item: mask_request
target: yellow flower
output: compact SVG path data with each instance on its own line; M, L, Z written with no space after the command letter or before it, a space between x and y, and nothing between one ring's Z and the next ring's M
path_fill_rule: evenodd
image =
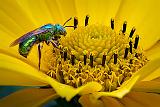
M23 105L27 107L30 106L39 106L52 99L59 97L65 97L68 102L76 95L81 94L79 101L84 107L97 106L125 106L129 107L136 106L159 106L160 95L155 94L160 92L160 81L158 77L160 76L159 70L160 62L160 41L159 43L160 33L158 29L160 25L160 20L159 22L160 15L156 13L159 9L160 3L158 0L152 1L131 1L127 0L103 1L92 1L57 0L40 0L42 1L34 0L35 1L28 0L18 1L7 0L5 1L1 1L0 6L0 35L1 33L0 40L0 85L27 86L45 86L50 85L54 88L35 88L25 89L14 93L0 100L0 106L6 107L9 106L13 106L17 107ZM143 47L144 51L144 54L140 48L133 50L133 53L140 53L140 59L136 59L131 53L129 61L132 60L135 66L130 67L135 73L130 73L131 77L127 79L122 83L115 86L111 80L107 81L109 85L104 86L104 79L100 79L100 82L93 77L94 82L85 82L81 79L75 81L82 81L75 84L73 81L65 82L71 79L64 79L69 77L66 71L69 70L73 72L79 62L85 54L89 58L87 62L91 64L86 68L83 64L81 70L92 72L93 68L97 72L102 72L106 70L108 65L112 72L117 70L117 64L123 63L128 71L128 61L115 61L116 55L120 55L117 43L122 44L126 42L135 41L126 38L134 25L136 28L136 33L140 35L140 42L138 45ZM63 49L57 49L50 46L44 46L42 50L43 56L42 58L41 71L38 71L37 62L38 64L37 47L33 47L27 59L20 56L17 50L17 46L13 48L9 47L10 43L20 36L47 23L62 23L71 16L77 16L79 20L78 28L74 31L70 28L66 28L68 32L68 36L60 38L60 43ZM99 51L105 46L99 46L103 44L103 40L109 41L113 45L117 45L118 50L114 48L110 57L113 55L111 64L105 65L107 67L97 66L102 62L98 60L92 61L91 57L98 54L103 54L96 59L101 58L105 53ZM75 57L73 63L62 61L60 65L56 64L58 61L63 59L59 51L63 51L63 56L64 54L66 46L69 51L73 51L68 55ZM83 47L79 48L74 47L78 40L81 41L77 43L83 43L85 44L82 38L87 36L89 42L90 49ZM86 14L90 14L89 25L84 28L84 17ZM125 34L119 31L122 27L124 21L127 21L127 30ZM114 25L114 30L105 26L110 26L110 20L113 16L115 20ZM102 34L101 41L97 41L93 42L91 39L99 38L99 34ZM61 72L55 73L59 66L62 65L63 76ZM103 35L110 35L110 38L104 38ZM124 51L128 45L124 45L122 49ZM94 48L95 51L91 52L90 48ZM118 36L125 36L121 38L114 38ZM150 61L146 62L146 57L143 56L146 55L148 60ZM117 40L115 43L112 43L112 40ZM66 24L70 25L73 23L69 22ZM74 78L72 74L70 78L75 79ZM119 81L119 75L116 81ZM134 62L136 62L139 61L137 65ZM105 88L110 85L112 87ZM72 86L77 87L79 88L73 88ZM74 49L71 49L73 45ZM114 80L116 77L112 77ZM96 28L97 31L93 30ZM57 80L53 79L56 77ZM106 48L102 50L108 49Z

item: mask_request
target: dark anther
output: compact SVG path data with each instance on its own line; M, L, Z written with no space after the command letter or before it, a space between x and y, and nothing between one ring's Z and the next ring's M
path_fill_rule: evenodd
M137 49L139 40L139 36L137 35L135 39L134 48Z
M63 59L63 51L60 51L60 54Z
M111 28L114 29L114 19L112 17L111 22Z
M82 78L79 78L79 84L77 85L82 86Z
M91 53L90 58L90 66L93 67L93 55Z
M60 82L64 84L65 82L63 73L60 69L59 74L60 78Z
M125 50L124 58L127 58L128 52L129 49L127 47Z
M75 63L75 55L71 55L71 62L73 66Z
M105 66L106 59L106 55L103 55L102 62L102 66Z
M84 65L86 65L87 55L84 55Z
M114 53L114 64L117 64L117 55L118 54Z
M133 64L133 59L130 59L130 64Z
M136 29L134 28L136 27L133 27L130 33L129 37L132 38L133 35Z
M67 57L67 52L66 51L62 54L64 54L64 61L66 61Z
M78 18L76 17L74 17L74 29L76 29L78 24Z
M125 33L126 32L127 22L125 21L123 25L122 33Z
M135 57L138 58L138 53L137 54L136 52Z
M85 19L85 26L89 25L88 24L89 19L89 15L87 15Z
M70 74L68 78L69 80L73 80L73 78Z
M130 50L131 55L132 53L132 49L133 45L132 47L132 41L129 42Z

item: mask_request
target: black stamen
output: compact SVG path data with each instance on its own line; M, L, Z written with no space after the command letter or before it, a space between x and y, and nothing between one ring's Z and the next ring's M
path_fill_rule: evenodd
M122 33L125 33L126 32L127 22L125 21L123 25Z
M76 29L78 24L78 18L76 17L74 17L74 29Z
M118 54L114 53L114 64L117 64L117 55Z
M135 39L135 41L134 48L137 49L139 40L139 36L137 35Z
M89 15L87 15L85 19L85 26L89 25L88 24L89 19Z
M129 49L127 47L125 50L124 58L127 58L128 52Z
M93 67L93 55L91 53L90 58L90 66Z
M60 70L58 73L60 77L60 82L64 84L65 82L63 72Z
M64 61L66 61L67 57L67 53L68 52L64 51Z
M60 51L60 54L63 59L63 51Z
M136 29L134 28L136 27L133 27L130 33L129 37L132 38L133 35Z
M86 65L87 55L84 55L84 65Z
M79 86L82 86L82 78L79 78Z
M138 58L138 53L137 54L136 52L135 57Z
M111 22L111 28L114 29L114 19L112 17Z
M130 52L132 55L132 49L133 45L132 47L132 41L129 42L130 48Z
M69 80L73 80L73 78L70 74L68 78Z
M103 55L102 62L102 66L105 66L106 59L106 55Z
M73 66L75 63L75 55L71 55L71 62Z
M133 64L133 59L130 59L130 64Z

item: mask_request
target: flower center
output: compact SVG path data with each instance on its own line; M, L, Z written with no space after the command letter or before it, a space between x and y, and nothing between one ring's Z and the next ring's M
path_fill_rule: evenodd
M85 23L85 26L78 27L76 26L75 30L66 36L61 38L59 42L60 43L59 48L53 48L53 50L45 53L48 57L50 54L48 65L50 69L47 74L55 79L60 82L64 84L70 85L74 87L79 87L89 82L94 81L99 82L103 87L103 91L111 91L115 90L119 87L126 81L147 62L147 59L142 52L142 51L138 45L139 37L138 35L134 35L135 28L132 29L129 35L126 32L126 27L127 23L125 21L122 29L119 33L114 30L114 21L112 18L111 23L111 28L104 25L89 25Z

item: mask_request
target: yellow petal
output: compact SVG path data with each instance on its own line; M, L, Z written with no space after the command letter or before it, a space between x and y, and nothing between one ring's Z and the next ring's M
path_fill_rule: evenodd
M155 43L152 47L145 51L148 58L152 60L160 57L160 41L157 41L157 43ZM160 71L159 73L160 69L160 66L158 69L154 71L149 75L145 78L144 79L143 81L148 81L156 78L160 76Z
M51 23L55 24L56 23L61 23L61 24L65 22L63 21L66 21L69 17L74 16L75 16L76 11L75 7L74 0L65 1L61 0L42 0L40 1L36 0L32 1L25 0L21 1L18 1L19 4L28 14L33 19L37 26L41 26L42 24ZM33 5L34 3L34 7Z
M157 58L160 57L160 40L158 41L151 47L147 50L145 50L147 57L147 58L152 59L152 60Z
M57 3L59 7L60 11L62 14L63 21L67 21L65 20L68 19L68 18L76 15L76 9L75 4L75 0L66 0L68 1L61 0L57 0ZM57 17L58 17L58 16L57 15Z
M89 20L89 24L100 23L104 24L108 26L110 25L110 21L112 17L114 17L117 11L120 4L121 0L113 0L115 1L111 0L77 0L75 1L77 13L78 18L80 21L80 25L84 26L84 22L85 16L89 14L89 15L91 18Z
M132 90L134 91L147 92L160 93L160 76L159 78L159 82L156 78L156 80L147 81L143 81L138 83L134 86Z
M22 9L21 10L23 9L33 21L36 25L38 27L44 25L42 24L52 23L53 21L52 19L54 19L54 17L52 18L52 17L49 10L47 6L47 2L44 0L39 1L37 0L32 1L24 0L22 1L17 1L19 5L20 5ZM53 3L54 2L53 0L52 3L54 7L54 5L57 5ZM55 12L56 14L56 9Z
M120 99L120 102L124 105L126 106L124 107L159 107L160 95L158 94L152 93L138 92L132 92L128 94L122 99Z
M1 99L0 102L0 106L3 107L23 107L21 106L26 107L37 107L41 106L48 101L52 99L52 100L58 98L58 95L51 89L43 89L32 88L28 89L24 89L16 92L8 96Z
M30 18L30 17L22 8L18 3L14 1L7 0L5 1L1 1L0 8L1 6L0 11L0 20L1 18L0 22L3 27L9 30L16 35L18 35L22 33L26 33L24 32L34 27L33 21Z
M95 82L90 82L78 88L74 88L68 85L62 84L53 79L48 78L48 82L49 80L51 85L57 93L59 95L63 98L64 96L68 102L69 101L76 95L79 94L83 95L84 94L86 94L96 92L101 90L102 88L102 87L99 83Z
M47 83L46 79L45 79L47 76L36 69L34 65L29 65L29 63L24 59L17 59L19 58L9 56L2 53L0 53L0 74L1 72L0 79L0 85L13 85L28 86L41 85L39 86L44 85L48 84Z
M133 0L135 1L127 0L123 0L116 15L116 19L118 23L117 24L115 27L118 29L122 28L122 24L125 19L128 22L127 29L128 34L133 26L134 26L137 28L137 32L140 36L141 40L140 41L141 46L145 47L144 48L144 49L148 49L151 46L158 40L160 39L160 33L159 29L160 25L160 19L159 21L160 15L156 13L159 11L160 5L160 1L156 0L151 0L153 1L147 0Z
M152 60L149 62L138 71L127 81L121 85L121 86L118 90L110 92L97 92L93 93L96 98L98 98L102 96L111 96L121 98L129 92L130 92L130 91L137 81L141 81L143 79L152 72L157 69L160 65L160 58L158 59Z

